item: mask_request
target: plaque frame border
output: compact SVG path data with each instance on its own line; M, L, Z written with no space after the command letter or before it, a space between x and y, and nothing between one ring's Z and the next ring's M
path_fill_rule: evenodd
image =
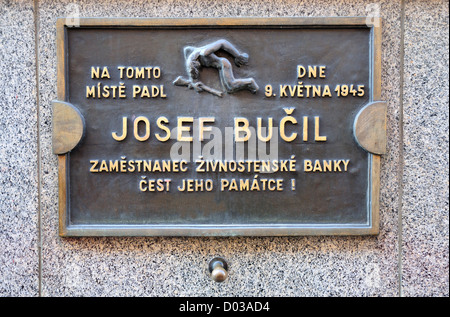
M70 206L68 181L70 176L69 166L70 152L63 154L58 154L58 191L59 233L60 237L103 236L282 236L375 235L379 234L380 210L380 181L381 155L369 153L369 191L368 208L369 220L367 225L337 224L324 225L304 224L293 225L289 224L227 225L208 224L188 225L70 225L69 220ZM370 28L371 44L370 78L371 88L370 103L381 99L381 46L382 36L381 29L382 19L378 17L288 17L248 18L234 17L232 18L79 18L77 27L182 27L186 28L207 27L268 27L272 26L293 27L355 27ZM66 30L74 25L68 25L65 18L58 18L56 25L57 89L57 99L67 103L67 53Z

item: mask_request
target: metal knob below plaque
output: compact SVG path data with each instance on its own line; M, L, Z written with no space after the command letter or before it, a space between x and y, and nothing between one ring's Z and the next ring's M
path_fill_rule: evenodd
M227 269L228 271L228 266L226 262L223 258L217 257L212 259L209 263L209 271L211 275L211 278L216 282L222 282L227 278L228 274Z

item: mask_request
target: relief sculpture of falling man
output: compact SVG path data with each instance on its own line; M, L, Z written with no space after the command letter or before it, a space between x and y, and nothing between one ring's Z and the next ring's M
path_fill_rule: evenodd
M184 47L185 66L188 75L188 79L180 76L176 78L173 84L179 86L185 86L198 92L205 91L219 97L223 97L223 92L212 88L199 81L200 71L202 67L208 67L218 69L220 79L223 86L227 93L234 93L241 90L248 90L254 94L260 89L253 78L235 78L233 72L232 65L227 58L217 56L215 53L220 50L227 52L234 58L235 65L239 67L248 63L249 58L248 54L240 52L236 47L227 40L221 39L207 45L199 47L188 46Z

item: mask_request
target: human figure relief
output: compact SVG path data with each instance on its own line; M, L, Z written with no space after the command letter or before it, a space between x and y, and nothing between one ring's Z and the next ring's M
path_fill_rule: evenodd
M228 59L222 57L218 57L215 52L222 50L233 56L235 64L239 67L247 64L249 58L248 54L239 52L236 47L226 40L222 39L201 47L196 47L188 46L184 48L185 65L189 80L180 76L172 83L175 85L182 86L186 86L199 92L205 91L220 97L223 95L223 92L209 87L200 81L197 81L200 75L200 71L202 67L210 67L218 70L220 79L223 86L228 93L234 93L240 90L248 90L254 94L260 89L253 78L244 78L236 79L233 74L232 66Z

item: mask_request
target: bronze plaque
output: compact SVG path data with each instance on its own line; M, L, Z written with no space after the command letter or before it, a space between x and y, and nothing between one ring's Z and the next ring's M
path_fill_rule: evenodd
M54 101L53 148L59 159L60 231L61 236L118 236L291 235L378 234L380 156L385 151L385 103L380 101L380 20L357 18L94 19L85 18L76 28L65 24L64 18L57 22L58 54L58 101Z

